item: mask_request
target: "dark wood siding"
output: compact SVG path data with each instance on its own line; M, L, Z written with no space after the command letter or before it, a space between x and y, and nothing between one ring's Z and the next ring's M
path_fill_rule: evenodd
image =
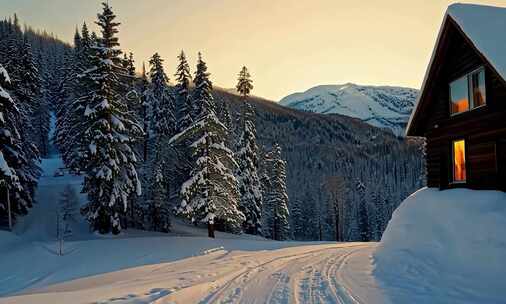
M423 134L427 139L427 181L429 187L439 187L443 189L449 187L466 187L478 189L506 189L504 178L506 175L506 86L504 81L467 39L450 18L444 34L444 41L440 47L439 58L433 62L438 65L430 79L431 82L425 95L428 100L417 120L418 130L423 130ZM450 115L449 88L449 83L454 80L482 66L485 68L486 86L486 106L453 116ZM466 139L466 147L467 181L464 185L455 185L451 184L452 176L452 161L451 148L452 142L457 139Z
M474 188L485 189L497 189L497 172L496 149L496 142L485 142L474 140L470 140L467 144L468 149L467 154L467 165L469 173L468 178L470 182L470 186Z

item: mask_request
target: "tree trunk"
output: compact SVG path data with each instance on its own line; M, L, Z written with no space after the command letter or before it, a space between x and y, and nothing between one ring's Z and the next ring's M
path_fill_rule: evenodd
M214 232L215 230L214 223L208 223L208 237L213 238L215 238L215 234Z

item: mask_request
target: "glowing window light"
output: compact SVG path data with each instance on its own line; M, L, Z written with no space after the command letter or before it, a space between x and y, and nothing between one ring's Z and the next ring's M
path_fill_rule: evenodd
M465 140L458 140L453 142L453 182L466 182L466 161Z

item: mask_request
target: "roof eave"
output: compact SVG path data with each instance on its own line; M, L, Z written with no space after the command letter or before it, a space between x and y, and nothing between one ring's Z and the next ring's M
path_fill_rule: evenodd
M413 126L413 122L415 119L418 112L420 106L420 102L425 94L425 92L428 80L437 51L441 42L442 34L449 16L448 11L447 11L443 19L436 41L435 45L433 49L429 63L427 67L420 91L416 101L415 106L410 116L406 129L405 136L422 136L423 134L417 133Z

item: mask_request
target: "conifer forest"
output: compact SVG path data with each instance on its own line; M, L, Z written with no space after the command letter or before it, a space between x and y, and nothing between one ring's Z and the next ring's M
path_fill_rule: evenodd
M59 155L67 171L84 178L78 194L66 188L63 199L67 206L78 195L85 196L85 203L77 206L77 216L86 219L91 231L101 234L119 234L128 228L169 233L175 220L207 229L208 237L215 237L215 231L256 235L276 240L378 241L397 206L410 194L425 185L424 141L396 136L391 132L339 114L326 115L298 111L255 96L255 79L246 66L237 68L237 85L233 91L213 86L213 62L206 62L206 50L196 54L179 53L177 66L168 66L155 48L150 58L136 58L132 52L121 48L122 21L109 4L103 3L98 9L97 20L88 20L77 27L73 41L62 41L52 34L22 24L17 15L11 16L0 22L0 222L0 226L14 225L38 203L35 196L41 172L41 160ZM196 60L196 66L189 65L189 57Z

